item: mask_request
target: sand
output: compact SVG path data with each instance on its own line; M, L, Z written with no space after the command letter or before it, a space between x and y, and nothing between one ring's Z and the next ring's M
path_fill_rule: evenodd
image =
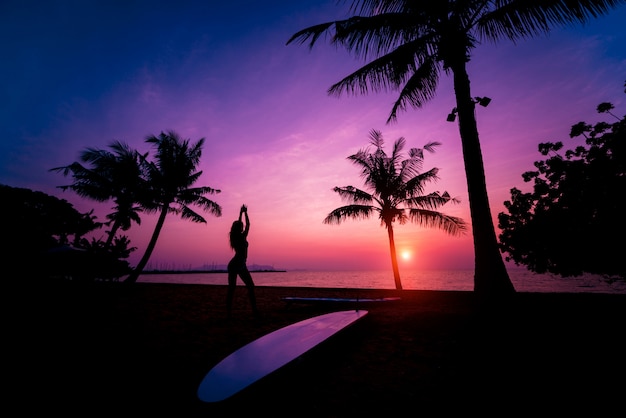
M125 416L220 417L256 414L273 417L442 416L463 413L509 416L527 413L542 415L592 412L595 417L623 407L626 385L626 344L623 337L626 314L626 295L520 293L501 307L485 309L476 299L474 292L256 287L261 320L253 318L243 286L237 289L233 318L225 317L225 286L139 283L32 283L6 288L5 305L10 308L5 316L5 394L14 416L48 415L69 416ZM205 404L196 397L197 386L210 368L239 347L267 333L306 318L331 311L356 308L369 310L367 317L289 365L225 401ZM401 301L357 306L285 304L283 296L320 297L401 297Z

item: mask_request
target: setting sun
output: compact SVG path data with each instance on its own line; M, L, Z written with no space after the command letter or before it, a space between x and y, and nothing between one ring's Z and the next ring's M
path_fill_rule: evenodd
M411 258L411 254L410 251L406 250L405 250L401 252L401 256L403 260L409 260Z

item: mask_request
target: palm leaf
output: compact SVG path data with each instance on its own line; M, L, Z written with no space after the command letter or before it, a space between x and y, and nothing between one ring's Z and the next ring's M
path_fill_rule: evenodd
M343 221L350 219L359 220L368 219L376 209L372 206L358 205L347 205L349 206L344 206L331 211L323 221L324 224L339 224Z

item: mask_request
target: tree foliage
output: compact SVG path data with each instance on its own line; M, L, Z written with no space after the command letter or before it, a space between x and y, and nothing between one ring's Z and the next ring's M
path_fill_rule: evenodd
M626 224L623 219L626 212L626 204L622 194L626 189L626 121L610 112L614 109L612 103L602 103L597 108L598 113L608 113L618 120L614 123L600 122L593 125L582 122L573 125L570 132L570 138L584 137L584 144L562 153L563 142L539 144L539 152L548 159L535 162L536 170L525 172L522 176L525 182L533 182L533 192L525 193L516 188L511 189L511 200L503 202L508 212L498 214L501 250L508 254L505 258L538 273L553 273L565 277L591 273L613 277L626 278L626 247L624 239L626 235Z
M132 222L140 224L141 220L139 214L142 210L141 204L148 198L142 194L148 189L144 173L146 154L142 155L137 151L131 148L126 144L119 141L113 141L109 146L111 151L89 147L81 152L80 158L84 165L79 162L74 162L67 166L53 168L49 171L61 172L65 176L72 175L73 183L68 185L58 186L62 190L72 190L80 196L99 202L105 202L111 200L115 203L113 211L106 216L109 220L105 225L111 225L104 248L108 248L112 243L119 229L126 231L131 227Z
M116 247L107 251L102 250L103 243L98 241L90 242L83 236L102 227L92 212L80 213L67 201L39 191L0 185L0 197L3 203L0 207L0 223L6 245L2 255L7 267L18 268L25 277L47 278L60 277L78 280L111 279L128 273L129 267L127 262L121 259L127 258L132 250L125 241L116 242Z
M196 223L206 223L205 218L199 213L194 210L194 206L217 217L222 216L222 209L220 205L205 196L222 193L219 189L206 186L193 186L203 173L198 168L205 139L203 138L192 144L189 139L183 139L175 131L161 132L158 136L149 135L145 141L153 146L155 153L151 160L146 160L146 183L148 187L147 194L148 198L141 201L143 210L148 213L158 213L158 218L153 233L143 256L125 282L132 283L136 282L146 265L155 247L167 215L171 213Z
M441 144L434 142L428 143L422 148L411 148L408 153L408 158L404 159L402 152L407 141L402 137L395 140L391 156L385 152L382 132L373 129L370 133L370 144L374 149L362 149L347 158L360 168L366 191L350 186L332 188L348 205L340 207L330 212L324 220L324 224L338 224L348 219L367 219L377 214L381 224L387 230L396 289L402 290L395 246L393 226L395 222L402 225L409 221L425 227L439 228L451 235L458 235L465 232L466 226L464 220L436 211L442 206L450 202L458 203L457 199L450 196L448 192L437 192L425 193L425 185L439 180L437 167L422 173L424 151L434 152L435 147Z
M126 281L130 283L135 282L147 263L155 247L167 214L175 214L197 223L206 223L205 219L192 208L196 206L216 216L221 216L221 207L205 196L221 192L210 187L192 187L202 174L197 168L201 157L204 138L192 145L188 139L183 139L172 130L157 136L151 135L146 138L146 143L153 145L155 153L150 159L149 153L141 154L123 142L115 141L109 145L111 151L88 147L81 152L81 162L75 162L67 166L57 167L49 170L72 176L74 183L58 187L64 190L72 190L80 196L100 202L113 201L115 205L111 213L107 215L107 225L111 225L106 243L81 241L82 245L98 253L111 253L121 257L134 249L128 247L130 242L126 236L116 236L118 230L127 231L134 221L138 226L141 222L140 213L159 213L157 223L144 254L137 265L130 273Z

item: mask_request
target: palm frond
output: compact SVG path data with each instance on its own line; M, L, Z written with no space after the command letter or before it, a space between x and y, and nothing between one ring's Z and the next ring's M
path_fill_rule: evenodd
M198 195L191 203L201 208L205 211L217 217L222 217L222 210L221 206L212 200L209 199L202 195Z
M191 221L195 223L206 223L206 219L193 210L187 206L186 205L181 207L180 207L178 211L177 211L180 215L182 219L190 220Z
M403 11L406 5L406 0L353 0L350 9L353 13L369 15L377 13L397 13ZM440 3L444 3L442 2L422 2L427 4Z
M403 43L402 28L407 27L407 22L405 16L398 14L384 14L380 14L365 16L354 16L346 20L337 21L334 26L335 32L332 38L331 43L335 45L341 45L360 59L369 60L373 57L384 55Z
M371 203L373 199L372 195L364 191L359 189L352 186L347 186L343 187L334 187L332 190L337 193L338 193L341 199L347 202L355 203L360 204L364 204Z
M378 209L372 206L360 205L348 205L336 209L329 213L323 221L324 224L339 224L343 221L348 219L361 220L370 218L373 212Z
M435 183L439 180L438 173L439 169L435 167L423 173L419 173L413 177L406 181L406 190L407 196L412 197L418 195L423 195L425 188L426 184L431 183Z
M300 44L304 44L309 40L309 48L311 49L317 41L321 35L328 32L330 28L334 26L336 22L322 23L324 24L315 25L297 32L293 35L290 38L286 43L286 46L293 42L296 42Z
M328 90L328 94L339 96L343 93L354 94L364 94L370 91L378 92L383 91L393 91L414 78L415 74L432 76L431 64L433 58L428 56L428 50L422 51L428 47L422 40L416 40L400 46L395 50L387 54L374 59L333 85ZM425 90L424 95L428 96L434 94L438 79L433 84L425 81L421 83ZM416 98L420 93L412 93Z
M441 143L437 141L432 141L423 146L423 149L429 152L433 153L435 152L435 148L441 145Z
M380 130L372 129L369 134L370 142L370 144L379 149L381 149L384 145L384 139L381 131Z
M427 228L434 228L439 229L450 235L456 236L464 234L467 229L467 225L463 219L443 214L443 213L430 210L420 209L410 209L408 216L412 222Z
M424 63L417 68L408 79L401 90L399 95L393 106L387 121L389 123L397 120L398 111L406 111L410 106L419 108L435 97L439 81L439 76L442 65L433 57L429 57Z
M512 41L547 34L553 26L587 22L591 19L607 14L613 8L626 2L622 0L579 0L573 1L551 0L536 2L531 2L515 0L499 1L496 5L489 4L484 6L481 14L476 20L475 26L478 33L481 38L496 42L501 38L506 38Z
M402 156L401 153L404 148L406 144L406 140L404 137L400 137L394 142L390 164L394 165L399 162Z
M431 210L435 210L439 208L448 203L452 203L456 204L459 203L459 200L455 198L451 198L447 192L441 195L436 192L434 192L427 195L424 195L412 197L406 200L406 204L412 208L419 208Z
M360 150L356 153L346 158L361 168L361 177L368 179L370 174L376 170L376 162L371 153L367 150Z

